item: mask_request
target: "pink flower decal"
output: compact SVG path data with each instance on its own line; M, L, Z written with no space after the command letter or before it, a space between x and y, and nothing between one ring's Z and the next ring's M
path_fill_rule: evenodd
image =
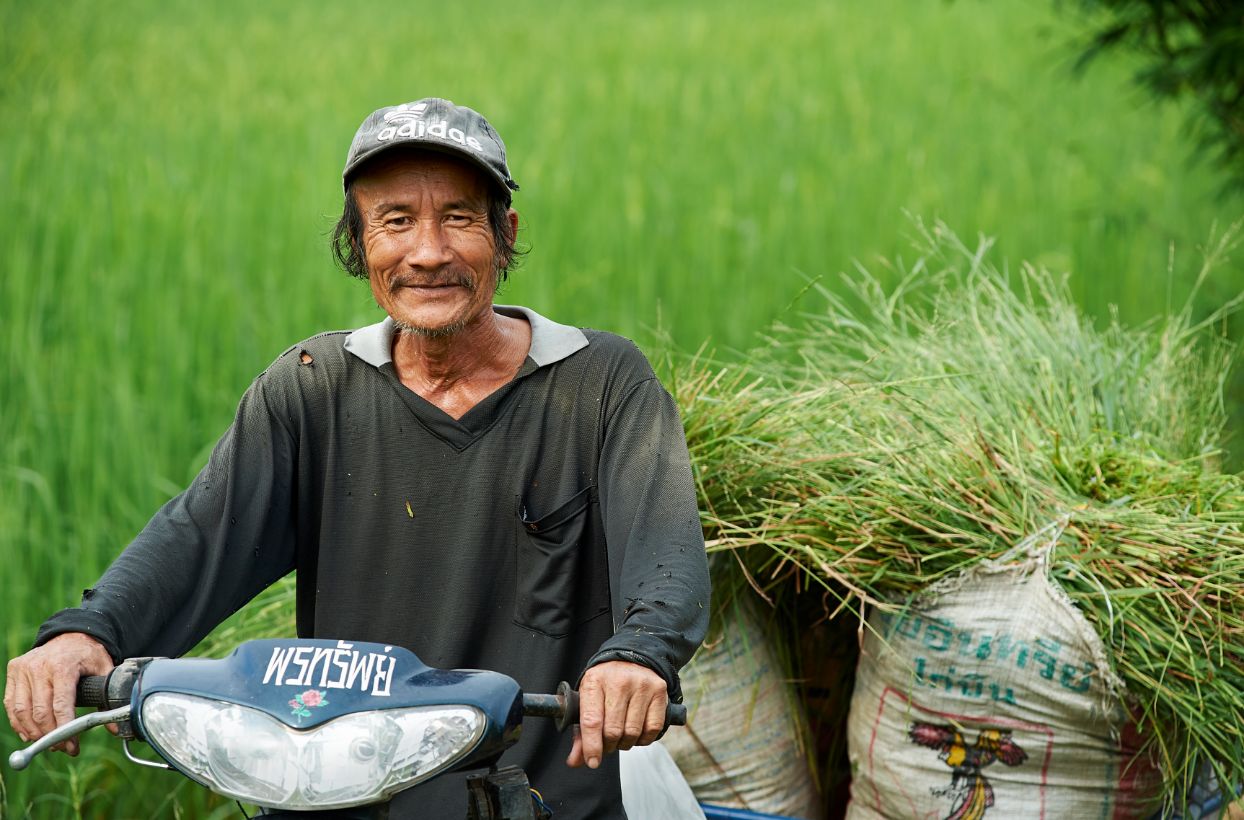
M312 689L295 696L288 704L291 708L291 715L302 718L311 716L310 708L323 707L327 705L326 692Z

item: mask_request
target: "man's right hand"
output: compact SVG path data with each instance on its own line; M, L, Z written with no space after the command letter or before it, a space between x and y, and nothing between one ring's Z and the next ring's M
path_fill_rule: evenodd
M7 668L4 696L4 704L10 723L23 742L31 742L42 737L57 727L74 719L77 682L80 677L88 675L105 675L113 669L114 663L102 644L90 636L82 633L65 633L10 661ZM78 744L75 739L55 747L73 756L78 753Z

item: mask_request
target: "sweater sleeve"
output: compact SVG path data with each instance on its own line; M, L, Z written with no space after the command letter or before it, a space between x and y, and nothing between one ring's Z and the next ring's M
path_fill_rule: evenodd
M177 656L191 649L207 633L264 588L294 568L295 535L291 517L296 439L270 410L265 393L265 376L261 376L243 396L232 424L214 448L207 464L187 489L164 505L91 589L84 590L80 607L61 610L46 621L37 632L36 647L62 633L83 632L98 639L116 660L138 656Z
M674 400L654 376L636 384L611 416L607 426L600 464L599 485L601 509L612 564L620 557L619 589L614 594L617 628L586 666L612 660L636 662L653 669L666 680L672 700L682 701L678 670L688 662L704 638L708 623L710 586L703 536L697 508L695 488L685 437Z

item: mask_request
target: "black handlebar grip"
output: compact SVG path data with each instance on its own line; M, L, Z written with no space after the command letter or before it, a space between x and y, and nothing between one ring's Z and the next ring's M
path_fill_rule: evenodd
M675 725L680 726L685 726L687 719L687 708L685 704L677 703L668 703L666 713L666 722L667 726Z
M579 693L571 687L568 682L563 681L558 685L557 694L563 705L563 710L556 720L556 726L559 731L564 731L567 727L579 723Z
M76 705L83 707L105 708L107 706L106 689L107 676L84 676L79 679L76 692Z

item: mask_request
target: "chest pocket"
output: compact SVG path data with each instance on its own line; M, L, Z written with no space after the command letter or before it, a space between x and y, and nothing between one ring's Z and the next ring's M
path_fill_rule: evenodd
M588 486L546 514L534 517L520 498L515 529L516 547L516 588L514 621L519 625L550 637L560 638L570 633L575 625L607 612L609 607L607 557L602 538L594 538L597 497L595 486Z

